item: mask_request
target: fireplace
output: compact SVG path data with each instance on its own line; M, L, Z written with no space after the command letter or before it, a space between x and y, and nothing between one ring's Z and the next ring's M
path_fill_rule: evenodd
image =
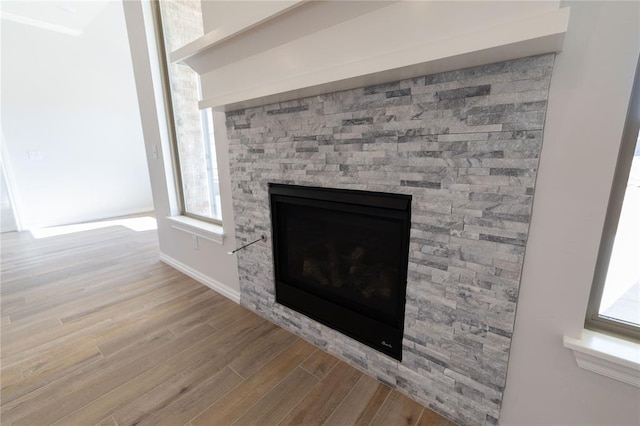
M543 55L251 108L226 112L236 237L239 245L255 240L261 234L269 235L276 245L256 244L237 254L242 305L461 424L496 424L500 412L531 211L554 55ZM332 225L326 222L341 213L359 213L371 205L347 189L411 195L409 242L406 288L399 289L388 313L373 303L383 300L384 290L367 289L374 296L348 295L345 286L334 288L322 268L334 257L350 257L355 249L312 247L310 239L332 233L349 242L368 229L385 232L391 227L377 216L358 219L352 227ZM391 330L402 337L402 348L392 355L380 340L366 335L354 340L355 331L345 328L363 319L372 320L363 330ZM338 311L353 311L354 306L360 320L347 319L342 326L333 323ZM304 274L304 249L321 257L307 264L307 279ZM344 290L340 300L325 304L326 298ZM383 251L394 242L375 243ZM407 241L395 252L405 256ZM294 305L299 294L306 304ZM300 185L292 188L269 183ZM331 186L341 191L320 190Z
M401 361L409 244L411 195L273 184L269 184L272 222L276 301L396 359Z

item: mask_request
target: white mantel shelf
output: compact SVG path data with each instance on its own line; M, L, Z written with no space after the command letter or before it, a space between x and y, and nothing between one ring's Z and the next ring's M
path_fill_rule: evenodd
M229 20L225 25L206 34L202 37L186 45L170 54L170 60L175 63L186 62L191 58L197 55L202 55L220 45L231 38L236 37L258 25L275 18L280 15L304 3L309 0L290 0L286 1L263 2L269 7L255 11L252 15L238 17L241 19Z
M224 111L257 106L402 79L547 53L561 51L569 20L569 8L559 8L558 2L519 3L520 9L509 9L510 3L456 2L292 2L279 2L268 14L244 29L231 25L228 34L211 33L173 53L171 57L173 61L187 64L201 76L203 96L198 106ZM490 8L500 8L499 18Z

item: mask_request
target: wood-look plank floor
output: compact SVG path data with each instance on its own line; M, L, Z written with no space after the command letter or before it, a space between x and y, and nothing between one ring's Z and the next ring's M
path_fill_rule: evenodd
M339 360L221 296L159 261L156 231L137 232L121 226L104 228L36 240L28 233L2 233L0 312L1 365L0 420L3 425L201 425L370 425L453 425L447 420Z

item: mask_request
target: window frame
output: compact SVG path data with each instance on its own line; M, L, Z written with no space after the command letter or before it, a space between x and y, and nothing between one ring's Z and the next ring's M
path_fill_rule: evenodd
M640 327L629 323L600 316L599 309L604 290L607 274L626 190L640 127L640 57L637 63L631 97L623 130L621 145L619 151L603 229L587 311L585 322L585 328L597 331L611 332L640 342Z
M184 190L180 160L173 102L170 82L168 56L165 43L164 30L159 0L149 2L151 3L156 48L159 56L160 79L162 88L164 106L166 113L172 169L174 179L176 196L179 209L180 215L216 225L222 226L223 222L217 219L192 213L187 211L185 201ZM201 110L201 117L205 116L204 111ZM208 143L208 136L204 135L206 140L205 143ZM210 197L213 191L210 187Z

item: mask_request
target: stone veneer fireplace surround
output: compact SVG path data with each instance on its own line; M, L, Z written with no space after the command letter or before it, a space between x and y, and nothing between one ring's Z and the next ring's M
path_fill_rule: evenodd
M242 304L451 419L464 424L497 424L504 387L519 285L528 230L554 54L549 54L322 95L278 104L227 112L234 217L239 245L271 232L268 183L274 183L410 194L413 198L403 351L401 363L275 302L272 246L258 243L237 254Z

